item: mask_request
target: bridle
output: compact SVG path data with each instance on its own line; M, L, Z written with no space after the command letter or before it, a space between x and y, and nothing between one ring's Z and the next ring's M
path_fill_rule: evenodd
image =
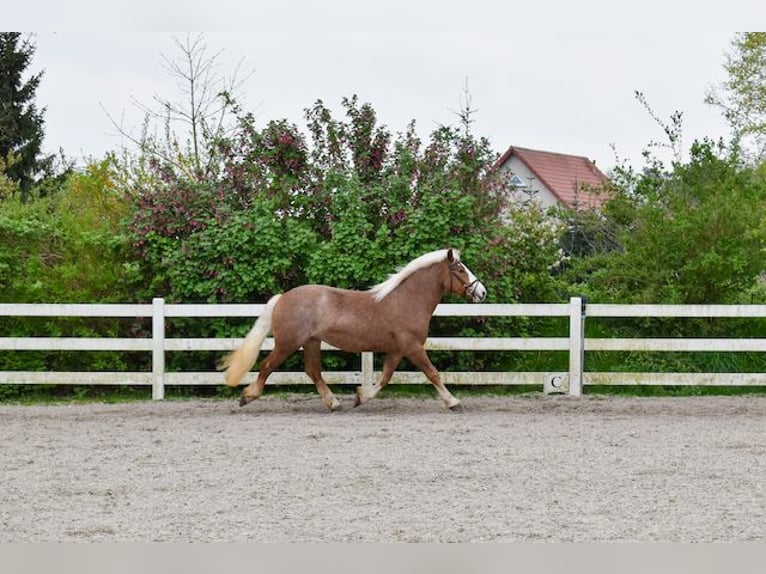
M450 272L450 287L449 291L452 292L452 288L453 278L459 280L464 289L463 296L474 298L476 288L480 282L478 278L468 283L462 283L457 275L457 270L461 267L465 269L461 262L457 260L447 264Z

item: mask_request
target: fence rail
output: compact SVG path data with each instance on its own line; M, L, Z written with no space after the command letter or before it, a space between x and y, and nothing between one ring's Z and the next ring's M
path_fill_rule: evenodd
M766 338L737 339L733 338L585 338L585 317L766 318L766 305L632 305L586 304L583 299L574 297L566 304L439 304L434 316L465 317L568 317L568 337L432 337L425 342L428 350L451 351L566 351L569 357L568 372L451 372L443 374L448 384L485 385L542 385L546 392L564 392L578 397L586 385L766 385L766 373L606 373L585 371L585 351L766 352ZM216 385L222 383L222 375L216 372L165 372L165 353L183 351L230 351L242 344L243 338L166 338L165 318L258 317L263 311L263 304L166 304L162 298L155 298L151 304L14 304L0 303L0 316L35 317L116 317L152 319L152 336L144 338L42 337L0 337L0 351L139 351L152 353L152 372L48 372L0 371L0 384L62 384L151 385L154 400L164 399L165 385ZM374 371L373 353L361 353L361 369L357 371L328 371L324 376L330 384L372 384L379 373ZM303 373L275 372L269 380L279 384L306 383ZM420 373L396 372L394 383L421 383L426 381ZM263 350L273 349L273 340L266 339ZM251 373L245 379L245 383L253 382L255 374ZM337 350L330 346L322 344L325 350Z

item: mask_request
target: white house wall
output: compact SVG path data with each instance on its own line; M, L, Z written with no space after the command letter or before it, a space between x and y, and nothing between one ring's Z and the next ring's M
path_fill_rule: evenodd
M558 200L553 194L529 169L518 157L513 155L502 165L501 169L506 170L519 176L527 185L527 190L536 192L532 198L537 201L545 208L551 207L559 204ZM519 199L526 199L528 196L524 193L519 191L518 194Z

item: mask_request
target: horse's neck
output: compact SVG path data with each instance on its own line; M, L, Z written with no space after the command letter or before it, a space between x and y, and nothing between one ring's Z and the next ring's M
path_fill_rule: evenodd
M418 271L409 277L388 296L393 304L403 305L405 309L410 309L414 312L421 312L430 317L444 294L444 288L439 276L441 271L438 264Z

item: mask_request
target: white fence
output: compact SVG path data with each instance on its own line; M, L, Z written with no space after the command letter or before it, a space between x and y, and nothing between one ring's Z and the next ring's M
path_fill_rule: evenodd
M470 337L436 337L427 339L426 348L430 350L481 351L567 351L569 358L568 372L549 373L531 372L449 372L442 374L446 384L490 385L540 385L548 392L564 392L578 397L586 385L766 385L766 373L606 373L585 371L585 351L689 351L766 352L766 338L634 338L585 338L585 317L766 318L766 305L627 305L585 304L581 298L572 298L568 304L439 304L435 316L569 317L569 333L567 337ZM180 351L231 351L242 343L242 338L166 338L165 318L257 317L265 306L260 304L207 305L203 304L165 304L164 299L158 298L151 304L0 304L0 316L91 317L152 317L152 336L146 338L0 337L0 351L140 351L152 353L152 372L45 372L11 371L0 372L0 384L62 384L151 385L153 399L164 399L165 385L217 385L222 383L222 374L215 372L165 372L165 353ZM372 384L379 373L373 371L373 353L362 353L360 372L325 372L325 378L331 384ZM309 380L301 373L275 372L269 381L279 384L305 384ZM420 373L396 372L392 383L421 383L426 381ZM273 348L273 340L267 338L263 350ZM244 383L253 382L256 373L250 373Z

